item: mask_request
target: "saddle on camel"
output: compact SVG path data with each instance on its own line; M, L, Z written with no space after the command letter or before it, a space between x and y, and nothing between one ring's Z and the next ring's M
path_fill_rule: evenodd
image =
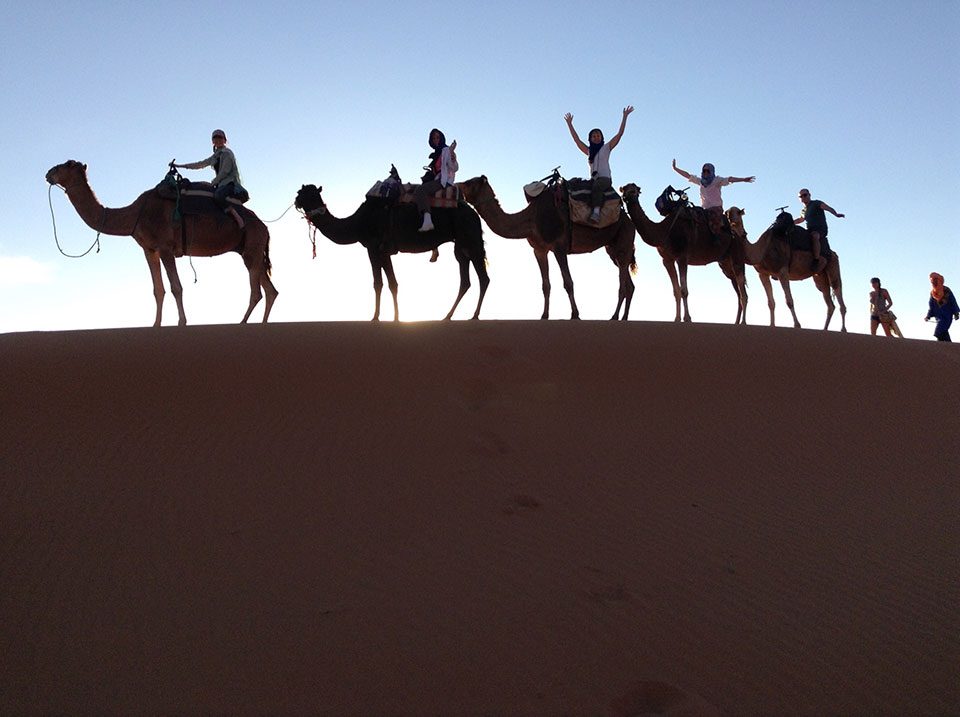
M186 246L186 223L182 221L183 217L194 215L203 215L216 217L218 226L227 221L233 221L215 200L215 188L210 182L200 181L192 181L182 176L174 165L175 160L171 160L168 173L155 189L162 198L174 200L173 221L180 224L185 246ZM250 210L243 206L250 198L246 189L239 185L234 185L236 192L225 197L229 209L236 213L242 221L240 225L241 231L247 220L254 216Z
M692 222L695 230L709 232L714 242L719 244L732 238L732 232L728 221L721 208L707 209L692 204L689 200L685 190L678 190L669 185L656 200L655 205L657 210L663 217L674 216L673 221L686 220Z
M570 222L596 229L602 229L616 224L620 219L623 210L621 196L612 188L605 190L598 222L591 219L592 207L591 203L592 189L592 180L580 178L563 179L556 168L552 174L541 180L532 182L524 186L525 196L528 202L548 189L553 191L558 204L566 203L568 207Z
M813 254L813 245L809 230L796 224L792 215L782 209L769 229L773 235L786 241L791 251L803 251ZM820 261L813 259L811 263L811 272L818 273L824 269L833 254L827 237L822 235L820 239Z
M390 173L385 180L377 181L366 194L367 197L385 199L392 203L407 204L415 204L414 194L418 185L402 182L395 166L391 164ZM459 189L453 184L437 191L427 198L429 208L456 209L460 200Z

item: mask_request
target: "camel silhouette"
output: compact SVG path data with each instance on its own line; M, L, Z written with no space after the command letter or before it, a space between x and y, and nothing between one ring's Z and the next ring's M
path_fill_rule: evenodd
M486 265L486 256L479 216L462 201L454 208L432 208L435 230L419 233L420 215L413 203L401 203L382 197L368 197L350 217L337 218L330 213L322 197L322 186L302 185L295 198L295 205L324 236L339 245L360 244L366 249L374 276L375 308L372 320L379 321L384 273L393 298L395 322L399 320L398 285L391 258L397 252L412 253L430 252L445 242L454 242L454 254L460 269L460 285L456 299L444 319L451 319L459 303L471 285L469 271L471 262L478 277L480 293L473 319L478 319L489 281Z
M73 159L49 169L45 179L52 185L61 186L84 222L93 229L104 234L119 236L132 236L143 249L151 274L156 305L155 327L161 326L162 306L165 293L161 275L161 264L165 268L172 293L176 301L181 326L186 324L181 285L174 259L181 256L214 256L234 251L240 254L248 271L250 284L250 301L241 323L246 323L255 307L262 297L261 286L266 295L263 323L267 322L273 304L278 294L270 278L269 233L264 223L249 209L240 206L237 210L245 219L245 226L240 230L234 220L217 213L187 215L178 220L174 219L176 200L161 197L156 188L145 191L131 204L122 208L107 208L100 204L89 184L85 165Z

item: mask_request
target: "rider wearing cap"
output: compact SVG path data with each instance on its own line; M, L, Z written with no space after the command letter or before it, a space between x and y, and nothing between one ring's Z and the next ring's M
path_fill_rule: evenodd
M228 204L227 197L232 196L241 185L239 172L233 150L226 146L227 140L225 133L222 129L215 129L212 134L213 153L210 157L197 162L173 165L174 167L194 170L212 166L216 174L212 182L214 189L214 201L234 218L240 228L244 227L244 222L235 208Z

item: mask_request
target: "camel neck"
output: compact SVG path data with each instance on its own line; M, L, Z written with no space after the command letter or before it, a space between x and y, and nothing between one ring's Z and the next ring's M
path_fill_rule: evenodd
M643 242L651 246L658 247L665 246L668 242L670 228L667 219L660 222L654 222L648 217L639 202L639 198L634 198L626 202L627 210Z
M143 194L133 203L123 208L109 208L102 205L87 182L80 182L65 187L65 192L81 218L89 227L103 234L118 236L132 236L136 228L142 207Z
M504 211L495 195L474 204L476 211L484 220L492 231L499 236L506 238L527 238L535 231L535 210L533 204L530 204L520 212L513 214L509 214Z
M308 219L326 238L339 245L349 245L361 241L360 232L359 209L350 216L345 218L334 217L327 208L326 211L320 212L316 211L307 213Z

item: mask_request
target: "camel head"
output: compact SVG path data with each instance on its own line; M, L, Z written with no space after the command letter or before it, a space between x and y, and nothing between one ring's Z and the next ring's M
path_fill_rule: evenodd
M747 236L742 218L745 213L745 210L732 205L725 213L732 231L734 235L745 239Z
M642 190L634 183L628 183L620 188L620 192L624 202L637 201Z
M307 214L321 214L326 212L326 206L321 196L322 188L311 184L312 185L303 185L297 194L294 204L296 208Z
M87 165L73 160L69 160L66 162L58 165L50 169L46 175L46 181L52 185L59 185L65 187L82 182L86 182L86 173Z
M457 185L464 199L471 204L476 205L495 198L495 194L485 175L457 183Z

